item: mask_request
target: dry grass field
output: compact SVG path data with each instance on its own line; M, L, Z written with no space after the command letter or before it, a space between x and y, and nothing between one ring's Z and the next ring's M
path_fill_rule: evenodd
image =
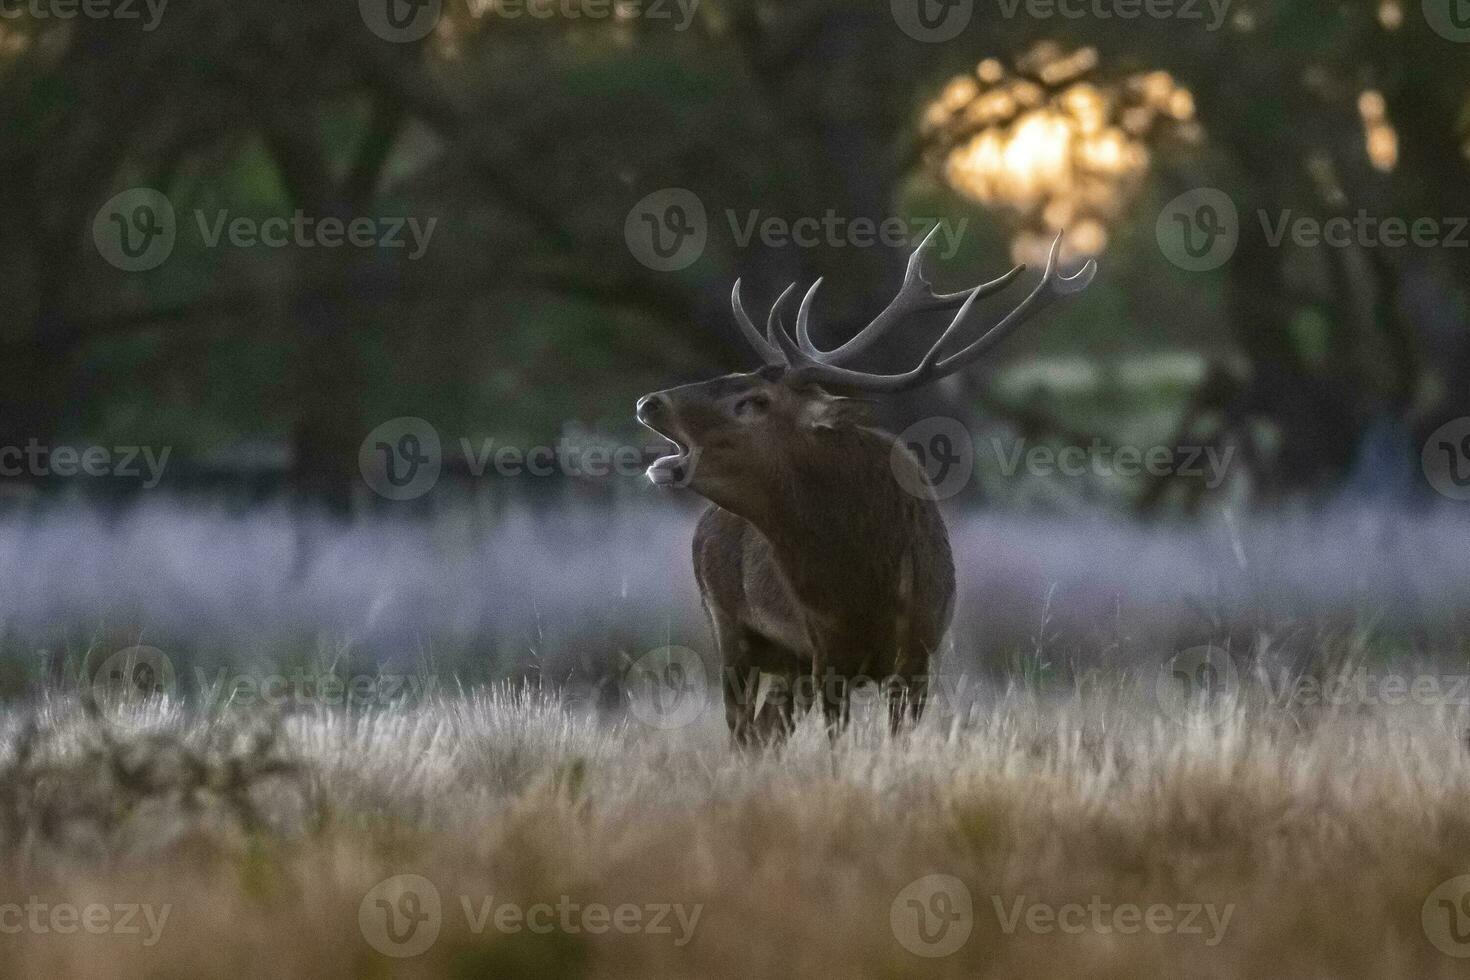
M1470 708L1441 674L1372 674L1327 696L1311 685L1286 698L1265 672L1249 673L1211 701L1175 702L1156 696L1154 675L1089 675L1065 693L991 689L962 713L933 710L918 730L896 737L864 714L833 744L811 719L782 748L740 754L729 748L717 709L668 731L535 693L488 688L378 711L313 710L273 718L241 710L199 714L165 704L90 712L59 694L7 715L0 757L0 830L6 835L0 893L0 978L845 976L849 977L1450 977L1470 974L1469 879L1470 817Z

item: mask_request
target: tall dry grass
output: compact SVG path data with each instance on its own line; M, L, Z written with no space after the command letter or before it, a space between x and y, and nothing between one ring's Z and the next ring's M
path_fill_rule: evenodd
M4 865L0 878L0 978L648 976L1032 977L1450 977L1470 974L1470 943L1449 927L1470 928L1470 906L1437 886L1470 870L1470 710L1458 702L1291 704L1251 677L1225 701L1178 719L1154 697L1151 676L1093 675L1065 694L990 689L968 718L933 713L915 732L892 738L875 719L860 716L835 744L810 720L779 750L732 752L716 710L678 731L648 729L631 716L599 717L549 696L491 688L399 711L302 713L274 720L156 707L124 728L59 696L6 716L0 772ZM12 933L4 903L146 908L139 933L58 931L50 918ZM493 909L637 905L641 925L667 905L669 932L624 931L573 915L545 932L496 924ZM421 876L440 901L433 942L412 958L383 952L385 912L431 914L423 883L380 884L399 875Z

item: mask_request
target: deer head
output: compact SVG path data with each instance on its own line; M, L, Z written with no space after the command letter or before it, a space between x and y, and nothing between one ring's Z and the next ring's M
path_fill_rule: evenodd
M1056 297L1082 291L1093 278L1097 267L1091 258L1071 277L1059 275L1060 235L1053 241L1042 278L1008 314L981 331L975 327L977 302L1004 289L1025 270L1020 264L995 280L949 294L934 292L923 271L923 252L934 235L932 230L910 256L901 288L887 307L848 341L831 350L819 350L810 338L810 313L821 279L810 286L798 308L793 339L782 321L782 311L796 284L787 287L770 309L763 335L745 310L738 279L732 291L732 308L742 333L767 364L760 369L650 393L637 401L638 421L674 443L676 451L655 461L646 472L652 482L661 485L685 485L718 505L750 519L778 502L802 471L832 473L843 456L843 433L862 417L861 402L850 397L905 393L963 369L983 356ZM957 309L949 325L913 368L899 374L874 374L852 369L850 363L909 316L939 309Z

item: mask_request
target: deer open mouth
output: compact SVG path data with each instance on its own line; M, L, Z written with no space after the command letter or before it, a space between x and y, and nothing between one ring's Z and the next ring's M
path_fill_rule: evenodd
M660 432L671 444L676 452L659 457L647 468L646 473L650 481L656 485L670 485L681 484L687 481L691 465L691 451L677 440Z
M693 453L682 438L665 431L666 425L657 424L640 411L639 421L646 427L667 441L675 451L659 457L647 468L646 475L653 484L662 486L686 483L692 466Z
M636 417L641 424L670 443L675 451L659 457L645 470L649 480L656 485L686 485L692 472L693 462L697 455L684 433L667 395L656 393L639 400L636 407Z

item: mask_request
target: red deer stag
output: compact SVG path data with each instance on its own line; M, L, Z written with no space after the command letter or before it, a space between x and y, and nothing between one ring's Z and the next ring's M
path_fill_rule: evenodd
M845 720L854 678L871 679L887 696L891 726L897 731L907 712L916 722L924 709L929 664L949 625L954 597L954 569L947 531L920 463L894 436L871 425L859 401L846 397L904 393L960 370L979 359L1054 297L1084 290L1097 270L1092 259L1070 278L1057 272L1060 235L1052 245L1042 279L1006 317L946 355L972 332L976 302L1003 289L1025 269L1018 266L996 280L954 293L935 294L924 275L922 257L932 232L911 255L899 293L875 319L845 343L824 352L810 340L809 317L819 278L798 306L794 340L780 317L791 286L773 303L763 337L745 310L737 280L731 302L741 331L767 364L758 370L659 391L638 399L638 421L672 442L676 451L655 461L646 472L654 484L686 486L712 503L698 523L693 545L695 573L721 656L726 719L736 743L743 744L790 730L794 703L806 707L820 698L830 732ZM846 366L904 319L918 312L958 308L951 322L913 369L892 375L866 373ZM770 674L766 697L757 701L760 674Z

